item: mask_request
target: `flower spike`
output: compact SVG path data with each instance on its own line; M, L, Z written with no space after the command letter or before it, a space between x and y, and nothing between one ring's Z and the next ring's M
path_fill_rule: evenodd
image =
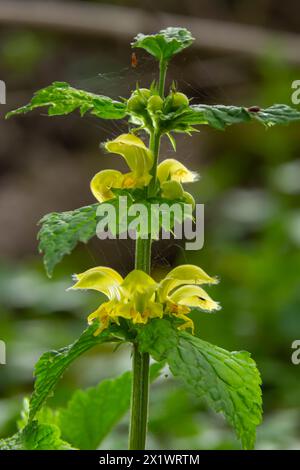
M89 323L97 319L101 323L95 334L98 334L108 327L110 323L119 323L119 317L129 321L134 325L145 324L154 318L161 318L165 315L173 317L179 321L178 328L183 329L190 328L193 333L194 326L189 314L194 307L206 311L218 310L220 307L198 284L215 283L215 279L206 274L201 268L191 265L183 265L174 269L159 283L143 271L136 269L132 271L123 279L115 270L105 267L96 267L75 276L76 283L71 289L94 289L106 295L109 300L99 305L101 306L88 316Z

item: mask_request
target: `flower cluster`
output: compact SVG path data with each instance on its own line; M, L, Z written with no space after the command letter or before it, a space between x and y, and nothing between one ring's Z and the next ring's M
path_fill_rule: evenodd
M143 188L147 186L153 177L151 173L154 163L154 158L152 152L147 148L142 140L133 134L123 134L111 141L106 142L105 148L108 152L120 155L124 158L130 170L127 174L119 171L110 169L99 171L93 178L91 182L91 190L96 199L101 203L112 199L116 196L113 191L119 189L130 189ZM174 159L167 159L158 165L157 172L158 181L160 186L160 194L163 198L177 200L182 200L187 203L195 204L192 196L187 192L183 190L181 183L194 182L197 178L197 174L189 170L181 163Z
M116 271L108 267L95 267L80 274L73 275L76 282L70 289L93 289L105 295L108 299L98 309L89 315L88 319L89 323L96 319L100 320L100 325L95 334L99 334L112 323L119 323L120 317L129 320L133 325L145 324L153 318L161 318L166 315L170 315L180 320L178 328L183 329L190 328L193 332L194 326L189 314L193 308L211 312L220 308L219 304L213 300L200 285L217 283L217 279L208 275L199 267L192 265L181 265L170 271L165 278L158 282L144 272L136 269L132 271L124 278Z

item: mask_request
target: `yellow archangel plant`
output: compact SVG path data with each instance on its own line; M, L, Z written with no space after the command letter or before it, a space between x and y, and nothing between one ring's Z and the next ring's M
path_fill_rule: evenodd
M43 448L64 449L68 448L97 449L103 438L125 411L121 406L130 401L129 449L144 449L146 444L148 413L149 370L150 355L160 370L167 363L173 375L180 378L185 386L200 399L204 398L215 411L222 412L228 422L234 429L244 448L254 448L256 427L260 424L262 415L261 380L255 363L247 351L231 352L207 342L195 335L193 320L202 321L193 312L219 310L219 304L213 300L202 286L217 283L216 278L210 276L197 266L187 264L174 268L159 281L151 270L151 247L153 241L149 232L144 239L138 231L135 255L135 269L124 277L110 267L94 267L74 276L76 282L71 289L93 289L107 298L89 317L90 325L71 346L43 354L36 367L35 389L29 402L26 426L13 437L0 442L0 448L36 449ZM200 124L223 130L230 125L255 121L268 127L300 120L300 112L284 104L273 105L268 108L198 104L194 104L172 84L166 94L165 80L169 62L173 56L192 44L194 38L187 29L170 27L155 34L138 34L131 46L151 53L159 64L159 76L148 89L137 86L129 98L120 101L75 88L64 82L56 82L36 93L29 104L9 113L7 117L22 114L40 107L47 107L49 115L65 115L78 109L82 117L88 112L100 119L127 120L130 131L104 144L106 152L123 156L129 169L126 173L111 169L99 171L91 180L91 190L98 203L67 212L47 214L41 221L39 236L39 248L43 255L47 273L51 276L55 265L80 242L86 242L96 234L97 210L104 201L117 200L123 192L130 194L133 201L145 200L148 205L161 201L179 201L194 205L194 197L183 189L183 184L195 182L198 175L173 157L159 162L161 138L167 136L176 152L176 136L180 133L191 135ZM102 385L72 398L67 411L61 415L56 424L46 425L40 418L39 412L66 369L76 358L93 347L104 342L122 343L129 342L132 347L132 371L113 382L114 393L109 396L110 404L106 393L98 393ZM102 408L114 410L102 420ZM61 435L67 438L69 442L62 441ZM131 399L127 395L131 386ZM85 428L93 430L85 434Z

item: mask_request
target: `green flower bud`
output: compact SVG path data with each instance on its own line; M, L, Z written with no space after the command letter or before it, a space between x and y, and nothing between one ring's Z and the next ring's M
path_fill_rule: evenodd
M128 100L127 103L127 110L130 112L140 115L145 113L146 105L147 107L147 102L151 95L151 91L145 88L141 88L134 91L131 96Z
M144 104L138 96L131 96L128 100L127 105L127 109L128 111L136 114L140 114L144 112L145 108Z
M180 92L177 92L173 94L172 105L175 109L179 109L177 108L184 106L186 107L189 106L189 100L186 95Z
M150 97L148 101L147 108L149 112L149 113L154 114L157 112L162 110L163 106L163 101L161 97L157 95L154 95Z
M143 88L139 88L133 92L133 95L141 96L140 97L145 100L145 102L149 99L151 95L151 91L149 89Z
M173 112L182 107L186 107L189 106L189 101L186 95L180 92L171 92L166 99L165 104L165 111L168 112Z

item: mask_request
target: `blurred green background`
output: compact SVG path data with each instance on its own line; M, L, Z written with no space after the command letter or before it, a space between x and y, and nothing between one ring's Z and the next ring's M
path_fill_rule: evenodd
M81 118L77 115L48 118L41 112L7 121L2 118L7 111L28 101L34 91L56 80L67 81L75 86L114 97L127 96L137 83L147 87L156 75L156 63L143 52L137 52L138 67L131 69L129 39L122 33L123 7L137 9L149 20L146 27L133 20L131 36L171 24L166 14L182 15L180 26L186 26L185 21L207 19L234 23L242 34L250 26L265 31L274 29L295 34L299 31L299 4L295 1L226 0L173 2L169 1L131 1L105 2L118 16L118 21L110 26L111 30L89 34L81 30L64 28L62 17L60 27L40 25L34 19L22 22L22 15L28 18L27 2L22 2L14 21L5 21L4 6L15 2L2 1L0 7L0 78L7 84L7 105L1 105L0 186L0 337L7 344L7 365L0 367L0 438L14 432L23 397L31 393L33 382L32 373L35 362L44 351L64 346L72 341L85 326L87 314L97 305L98 298L89 293L64 292L71 282L71 274L99 264L109 265L125 274L133 267L134 245L129 241L100 241L96 239L86 246L81 246L57 268L52 280L47 279L37 252L37 222L45 213L71 209L94 202L89 190L89 181L96 171L111 166L118 168L119 159L108 158L99 147L100 143L126 130L124 123L98 120L91 117ZM209 273L220 277L220 284L211 290L212 296L222 304L222 310L214 315L203 314L195 316L196 332L203 338L231 350L248 349L257 362L263 377L264 422L258 431L257 449L300 449L300 366L291 364L292 342L300 337L300 205L300 153L299 125L266 130L257 124L233 126L224 133L204 128L192 137L178 136L178 158L202 175L200 181L188 188L199 202L205 203L205 246L200 252L184 252L183 245L170 241L154 243L152 267L158 274L181 262L196 262ZM268 106L275 102L291 104L291 83L300 77L300 61L287 58L276 40L258 54L245 51L226 52L217 38L215 44L195 47L177 57L170 68L168 82L175 78L181 90L198 102ZM215 415L198 403L169 377L163 376L151 389L149 448L198 449L237 449L239 445L221 417ZM76 387L87 387L130 368L130 351L125 347L114 353L109 347L103 347L83 357L67 372L49 404L64 405ZM103 444L102 448L126 448L128 421L128 416ZM98 7L103 22L108 11L102 9L102 2L81 1L81 8ZM168 142L163 141L162 157L173 157L174 153ZM72 2L60 2L71 7Z

